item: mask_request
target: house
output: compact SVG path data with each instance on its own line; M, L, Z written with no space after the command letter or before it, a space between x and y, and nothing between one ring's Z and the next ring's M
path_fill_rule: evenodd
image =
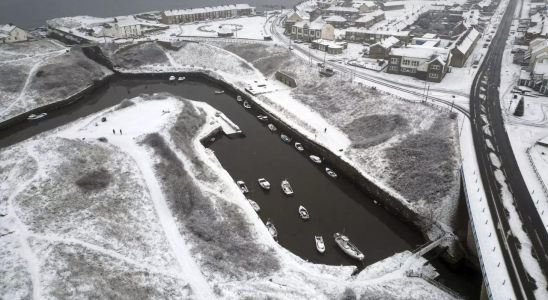
M529 60L527 71L530 72L533 70L535 63L539 62L548 57L548 41L545 39L535 39L529 44L529 48L524 54L523 60Z
M398 38L400 41L401 45L405 45L409 44L410 31L395 31L391 30L387 31L381 30L374 30L354 28L351 28L346 31L345 38L346 40L356 42L361 42L371 44L373 44L388 38L391 36Z
M362 13L367 13L375 11L379 8L378 7L373 1L353 1L352 7L353 7L359 10L361 14Z
M93 31L92 36L97 37L108 37L117 39L122 38L133 38L142 36L141 22L132 17L118 18L120 19L115 18L112 22L102 24L102 26L92 28Z
M355 21L355 27L360 28L369 28L375 24L375 19L373 16L369 15L366 15L356 20Z
M0 25L0 43L12 43L16 42L27 41L28 37L27 32L10 23L11 24L3 25L5 26Z
M324 13L327 15L337 15L345 17L346 19L353 20L359 17L360 12L358 9L351 7L343 7L333 6L328 8L324 9Z
M519 85L523 86L527 86L532 88L535 90L539 91L544 94L548 94L548 58L545 58L536 62L533 67L532 71L522 70L521 71L519 82Z
M396 1L392 2L380 3L380 6L383 11L396 10L401 10L405 9L405 6L403 2L394 2Z
M255 14L255 7L251 7L247 4L235 4L231 5L227 5L189 9L175 9L162 11L161 16L161 22L165 24L176 24L199 21L224 18L253 15Z
M328 52L326 53L335 55L339 54L343 54L342 53L344 46L339 43L333 41L320 39L318 39L312 41L312 49L317 49L321 51Z
M475 28L471 27L466 32L462 33L452 46L451 51L452 56L450 65L454 67L463 67L468 57L469 57L477 43L480 38L480 34Z
M309 16L305 13L301 11L297 10L292 14L285 20L291 20L297 22L307 21L309 20Z
M331 16L326 19L325 18L326 23L331 25L336 28L342 28L346 26L347 21L344 17L336 15L332 15L334 16Z
M434 34L429 33L425 34L421 37L414 37L411 42L412 45L421 45L429 47L436 47L441 43L441 39L435 34Z
M275 74L275 78L279 81L293 88L297 87L297 83L296 79L292 76L284 72L278 70Z
M320 17L312 22L298 22L292 27L291 34L292 39L304 40L305 41L310 41L318 39L331 40L335 40L335 28Z
M391 48L389 55L389 62L387 72L393 74L397 74L410 76L431 82L441 82L447 72L448 72L451 59L451 54L448 50L440 48L432 48L421 46L409 46L405 48Z
M474 7L474 9L477 9L483 12L488 12L492 10L491 5L491 0L484 0L480 2L475 4Z
M332 6L336 6L338 1L336 0L317 0L316 3L318 7L324 9Z
M388 55L393 46L400 44L400 40L396 38L391 36L384 40L376 43L370 46L369 52L369 56L370 58L379 59L384 59L389 56Z

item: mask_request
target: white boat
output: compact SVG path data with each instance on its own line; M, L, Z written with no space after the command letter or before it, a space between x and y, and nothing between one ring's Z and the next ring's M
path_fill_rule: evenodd
M259 180L258 178L259 185L263 188L267 190L271 189L270 188L270 184L266 179L262 178L260 178Z
M239 94L237 97L237 101L240 102L242 101L242 98Z
M273 124L269 124L268 127L271 131L276 131L277 129Z
M219 90L214 92L216 93L214 94L224 94L225 93L224 90Z
M176 80L176 77L174 76L170 76L169 79L170 82L172 82Z
M247 199L248 201L251 205L253 209L257 212L261 211L260 210L260 208L258 204L254 201L250 199Z
M273 222L270 221L270 220L266 222L266 226L269 232L272 236L272 237L277 238L277 231L273 223Z
M185 77L179 77L178 80L180 82L185 80L187 78Z
M321 253L324 253L325 251L325 245L322 236L315 236L315 241L317 250Z
M291 138L284 134L281 134L281 138L284 142L289 143L291 140Z
M297 142L295 144L295 148L299 151L304 151L304 148L301 143Z
M47 115L47 113L42 113L38 115L33 114L29 115L27 119L30 122L35 121L45 118Z
M248 109L251 108L251 107L247 100L245 102L244 100L243 106Z
M242 192L243 194L244 192L244 194L249 192L249 191L244 182L242 181L238 181L236 182L238 186Z
M334 178L338 177L337 176L337 175L334 171L329 168L326 168L326 171L328 175Z
M357 249L357 247L350 242L347 236L342 235L338 233L335 233L334 236L336 242L341 249L347 254L352 257L361 261L365 258L362 252Z
M283 192L287 195L292 195L294 193L292 188L287 180L283 180L285 181L282 181L281 185Z
M266 116L260 115L256 117L261 121L268 121L268 117Z
M307 220L309 219L309 215L307 210L302 206L300 206L299 209L299 213L301 217L303 220Z
M310 158L313 162L318 163L318 164L322 162L320 157L314 155L310 155Z

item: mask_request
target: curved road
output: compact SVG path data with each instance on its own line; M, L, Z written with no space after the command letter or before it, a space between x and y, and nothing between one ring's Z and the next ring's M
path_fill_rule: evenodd
M493 220L498 220L497 228L499 228L497 235L501 248L504 244L506 249L503 253L515 292L518 299L535 299L534 291L535 287L530 280L519 255L518 240L510 232L509 220L505 215L505 211L501 196L501 186L497 181L495 175L496 168L491 164L489 156L490 151L485 141L490 140L493 145L495 152L502 162L501 169L506 176L506 182L514 198L516 211L520 214L523 226L530 239L539 259L539 263L545 274L548 269L548 257L546 251L548 247L548 235L528 190L516 160L507 134L504 125L499 98L500 75L504 50L509 33L512 20L518 1L510 0L495 37L472 85L470 96L470 110L474 143L481 177L482 178ZM481 118L482 113L486 116L490 124L491 136L484 134L484 128L485 124ZM482 87L487 89L485 101L479 97Z

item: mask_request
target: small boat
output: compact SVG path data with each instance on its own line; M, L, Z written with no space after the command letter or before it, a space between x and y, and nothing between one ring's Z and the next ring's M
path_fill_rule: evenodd
M301 143L297 142L295 144L295 148L299 151L304 151L304 149Z
M242 98L239 94L237 97L237 101L240 102L242 101Z
M250 104L246 101L248 100L244 101L243 106L248 109L251 108Z
M27 119L30 122L35 121L45 118L47 115L47 113L42 113L38 115L33 114L29 115Z
M266 116L260 115L256 117L261 121L268 121L268 117Z
M178 80L180 82L185 80L187 78L185 77L179 77Z
M318 163L318 164L322 162L320 157L314 155L310 155L310 158L313 162Z
M276 131L277 129L273 124L269 124L268 127L271 131Z
M283 192L287 195L292 195L294 193L292 188L287 180L283 180L285 181L282 181L281 185Z
M322 236L315 236L315 241L317 250L321 253L324 253L325 251L325 245Z
M361 261L365 258L362 252L357 249L357 247L350 242L347 236L342 235L338 233L335 233L334 236L336 242L343 251L350 256Z
M270 220L266 222L266 226L269 232L272 236L273 238L277 238L277 231L273 223Z
M176 80L176 77L174 76L170 76L169 79L170 82L172 82Z
M303 220L307 220L309 219L309 215L307 210L302 206L300 206L299 209L299 213L301 217Z
M328 175L334 178L338 177L337 176L337 175L334 171L329 168L326 168L326 171Z
M236 182L238 186L242 192L243 194L244 192L244 194L249 192L249 191L244 182L242 181L238 181Z
M215 94L223 94L226 92L223 90L222 90L215 91Z
M251 205L253 209L257 212L261 211L260 210L260 208L258 204L254 201L250 199L247 199L248 201Z
M289 143L291 140L291 138L284 134L281 134L281 138L284 142Z
M259 185L263 188L267 190L271 189L270 188L270 184L266 179L262 178L260 178L259 180L258 178Z

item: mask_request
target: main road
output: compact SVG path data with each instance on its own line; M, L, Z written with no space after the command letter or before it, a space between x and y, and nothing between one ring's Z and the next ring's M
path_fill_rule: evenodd
M502 60L513 17L518 1L510 0L508 6L483 62L478 72L471 88L470 99L470 111L474 143L480 175L483 182L493 220L497 220L498 236L500 246L504 248L503 253L515 292L518 299L535 299L534 291L536 287L530 279L526 269L519 255L519 242L512 234L501 196L501 186L497 181L495 175L496 168L490 162L490 152L494 152L500 159L502 164L500 168L506 176L506 183L514 198L515 208L521 217L521 222L531 241L532 246L538 257L539 263L545 274L548 269L548 257L546 251L548 247L548 235L522 176L505 129L501 109L499 90ZM487 141L490 141L496 151L489 149ZM482 118L482 113L490 123L485 124ZM491 134L486 134L486 125ZM479 96L485 94L484 100Z

